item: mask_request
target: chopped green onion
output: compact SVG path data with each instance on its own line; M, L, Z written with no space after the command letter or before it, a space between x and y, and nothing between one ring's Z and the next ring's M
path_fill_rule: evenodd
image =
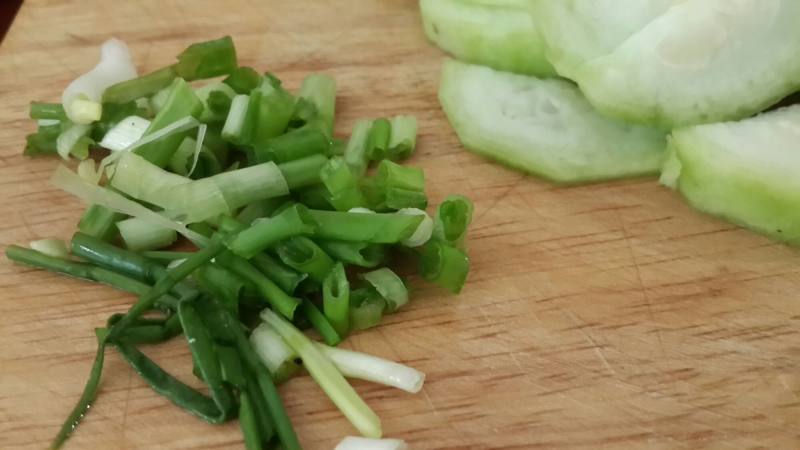
M253 225L234 236L227 244L229 249L234 253L245 258L250 258L276 243L290 237L305 234L311 234L315 228L315 223L308 210L300 204L290 207L273 217L257 220Z
M386 308L388 312L393 312L405 305L408 301L408 291L402 280L391 270L387 268L383 268L361 274L361 278L368 282L383 298L386 302Z
M369 133L366 150L369 160L378 161L386 158L390 140L391 126L390 121L384 118L373 120Z
M58 136L56 143L57 152L63 159L68 160L70 154L80 159L85 159L88 155L88 147L93 142L88 136L91 130L91 126L78 124L73 124Z
M132 218L116 222L121 237L126 246L129 250L137 252L162 248L171 245L177 238L177 232L173 229L164 227L159 224L155 224L144 219L138 218Z
M221 82L209 84L195 90L195 93L203 104L203 111L199 118L203 122L207 123L209 122L224 121L228 114L233 98L238 94L229 86Z
M264 274L279 286L284 291L291 294L297 289L298 285L308 277L306 273L301 273L286 265L266 253L259 253L251 258L250 262Z
M142 252L143 256L150 259L157 260L171 261L179 259L184 259L191 255L192 252L172 251L157 251L146 251Z
M102 147L114 151L121 151L129 148L142 137L150 125L150 121L138 116L129 116L116 124L105 134L99 144Z
M328 137L320 131L309 128L299 128L269 140L262 146L256 147L254 151L257 162L275 161L277 163L282 163L299 159L309 156L319 154L327 154L330 147L330 141Z
M103 93L102 99L103 103L124 103L136 100L145 97L150 96L168 87L177 76L177 75L172 65L135 78L117 83L107 88Z
M169 84L167 86L161 89L152 96L149 101L152 111L156 114L162 110L166 104L170 94L171 90Z
M66 119L66 114L63 107L60 103L31 102L30 104L29 117L34 120L51 120L62 121Z
M335 110L336 84L333 78L324 74L313 74L306 77L303 82L298 94L300 98L308 100L315 108L320 117L320 129L328 136L333 136L333 129Z
M277 137L285 132L294 111L295 100L290 94L280 87L275 87L269 79L265 78L257 89L251 94L251 98L255 98L258 102L255 111L248 111L248 115L254 117L254 127L252 131L251 139L248 143L256 147L266 144L268 140Z
M87 117L83 117L75 111L75 101L88 100L92 102L100 102L104 90L115 83L135 78L137 73L129 51L125 43L117 39L112 38L103 43L100 53L100 61L93 69L72 81L63 92L61 102L68 118L76 124L88 124Z
M111 240L115 235L117 230L116 223L124 218L125 214L117 212L98 204L93 204L87 208L82 215L78 225L78 229L85 234L96 237L102 240Z
M328 160L325 156L317 154L300 159L280 164L278 166L290 190L310 186L321 182L320 174L322 167L326 164Z
M386 301L373 288L362 288L351 291L350 302L350 318L351 330L364 330L375 326L379 324L386 306Z
M308 299L304 299L301 306L305 316L314 328L324 340L327 345L335 346L341 342L342 338L335 329L324 314Z
M468 227L472 219L473 209L473 204L468 198L458 195L451 195L442 202L437 209L433 234L435 238L439 239L458 248L462 248L466 235Z
M322 285L323 311L328 320L340 337L346 336L349 331L350 287L342 262L337 262L324 280Z
M262 448L258 422L254 407L246 390L239 393L239 421L243 436L245 449L248 450L261 450Z
M95 180L99 178L95 168L95 164L94 160L87 158L79 163L76 169L77 174L83 179L90 182L95 182Z
M61 132L61 122L51 125L39 125L37 132L26 136L26 144L24 152L24 156L34 157L48 155L57 154L57 140Z
M423 245L431 239L434 228L434 222L426 212L420 209L414 208L404 208L397 211L398 214L409 215L418 215L424 217L422 221L413 234L407 239L401 242L404 246L411 247L418 247Z
M175 70L179 76L189 81L216 77L229 74L237 68L237 57L233 41L229 35L219 39L192 44L177 56L178 62L175 66Z
M418 393L424 384L425 374L413 368L388 360L367 354L328 346L316 343L317 347L331 360L345 377L359 379L397 388L410 393Z
M396 210L404 208L415 208L424 209L427 205L427 197L424 190L425 185L424 172L418 168L400 165L388 160L384 160L379 164L377 175L374 180L373 201L377 210Z
M261 76L257 71L250 67L238 67L229 74L223 81L223 82L231 87L238 94L248 94L260 84L261 80Z
M380 438L382 434L380 419L364 402L347 382L333 364L311 341L292 325L270 310L265 308L260 315L262 319L273 327L276 331L300 356L306 369L334 403L363 436L375 438Z
M286 202L286 198L282 197L274 197L272 198L258 200L250 203L243 208L236 217L236 220L246 225L250 224L256 219L266 217L270 215L280 206Z
M356 122L354 126L349 140L344 151L344 156L345 162L349 165L356 176L361 177L366 172L369 156L367 152L370 132L372 120L362 119Z
M328 254L336 260L357 266L370 268L375 267L385 260L386 254L386 249L384 245L361 242L353 242L329 240L315 240L320 247Z
M413 216L394 213L370 214L313 210L309 210L310 216L318 225L314 236L323 239L357 242L380 243L399 243L411 237L424 218L420 216Z
M250 99L249 95L240 95L235 96L232 100L230 108L221 133L223 139L233 142L241 142L245 123L248 113Z
M330 195L324 185L313 185L294 191L293 193L299 202L311 208L325 210L329 210L334 209L330 201Z
M154 212L134 201L130 200L115 192L87 182L63 166L59 166L52 177L51 182L54 186L78 197L88 204L95 204L103 206L111 210L135 217L145 218L153 222L175 230L194 242L206 242L205 238L182 225L172 221L165 217Z
M229 252L224 252L216 258L223 266L254 285L261 296L265 300L277 311L289 319L293 318L295 310L300 303L300 300L289 295L276 284L245 259L237 256Z
M390 119L391 123L391 134L387 156L391 160L402 160L408 158L414 151L416 146L417 132L417 119L413 116L399 115Z
M332 259L317 245L312 240L302 236L294 236L278 243L275 248L278 255L285 264L302 273L308 274L309 279L321 284L333 267L334 263Z
M250 336L250 343L262 362L269 370L272 375L274 380L279 383L286 380L299 370L300 366L295 362L299 357L298 355L269 324L262 323L254 329Z
M369 438L348 436L343 439L335 448L334 450L406 450L409 448L404 441L396 439L373 439Z
M420 260L420 270L423 277L428 281L436 283L454 293L459 293L463 287L469 271L469 260L465 253L457 248L439 241L434 240L427 243L423 248Z
M201 288L222 302L226 308L236 314L238 314L239 308L239 297L246 284L242 278L215 263L211 263L200 267L193 273L192 277L198 284ZM175 259L170 261L170 265L179 260Z
M35 240L30 242L30 248L51 257L65 259L69 257L69 251L64 241L59 239L51 238L47 239Z
M153 119L144 134L144 138L186 117L199 117L203 110L203 104L185 80L177 77L173 82L170 88L170 93L164 106ZM137 145L134 151L152 163L162 167L167 165L178 146L186 135L182 133L167 135L163 139L153 141L143 145Z
M367 201L358 184L358 179L352 171L351 167L340 157L332 157L320 171L320 177L329 194L330 203L339 211L347 211L356 207L362 207L367 205Z
M100 103L79 98L74 100L71 105L71 113L73 120L76 124L89 124L99 120L102 116L102 106Z

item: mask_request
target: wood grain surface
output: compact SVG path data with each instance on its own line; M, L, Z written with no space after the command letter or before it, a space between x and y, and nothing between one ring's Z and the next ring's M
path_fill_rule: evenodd
M346 345L410 364L428 373L424 390L416 396L356 381L355 387L382 418L386 435L406 439L413 449L800 449L800 252L691 210L674 194L648 179L566 188L553 185L492 164L462 150L435 99L442 54L424 41L414 0L290 1L85 1L43 0L25 2L0 49L0 238L1 246L47 237L69 238L84 205L48 185L47 178L59 161L23 159L24 136L34 128L26 113L30 99L56 101L67 82L96 63L99 45L112 34L128 42L142 72L168 64L188 43L233 34L242 63L276 72L293 89L309 71L326 71L339 83L338 132L344 135L357 117L414 113L421 123L419 149L411 162L425 169L434 205L448 193L462 193L476 200L476 214L469 244L474 270L462 295L454 298L415 279L413 303L378 328L354 335ZM80 393L94 353L93 327L101 326L109 314L124 310L133 300L129 295L13 265L0 261L0 449L45 448ZM67 449L242 448L239 425L211 426L185 414L147 388L114 352L110 350L99 398L84 424L68 443ZM329 449L354 430L308 377L299 377L280 388L305 449ZM180 340L147 351L186 380L191 380L189 351Z

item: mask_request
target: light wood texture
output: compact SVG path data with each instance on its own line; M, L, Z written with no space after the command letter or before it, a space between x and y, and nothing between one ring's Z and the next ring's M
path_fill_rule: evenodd
M420 123L419 150L411 162L425 169L434 205L448 193L465 193L477 202L470 243L473 270L463 295L454 298L415 280L413 303L378 328L353 336L348 346L414 365L429 375L423 391L416 396L356 381L355 387L382 418L386 435L406 439L413 449L551 448L556 449L800 449L800 252L690 210L675 194L646 179L564 189L492 164L462 150L435 99L442 54L424 41L414 0L292 1L26 1L0 50L0 245L53 236L69 239L83 205L50 187L46 179L59 162L54 159L32 160L21 157L25 134L34 129L26 114L30 99L56 101L68 81L95 64L100 43L113 34L128 42L142 72L166 65L188 43L232 33L242 63L276 72L293 89L310 71L326 71L339 81L338 132L344 135L357 117L415 113ZM109 314L124 310L133 298L109 289L24 268L0 262L0 449L45 448L80 393L94 353L93 327L101 326ZM242 448L238 425L210 426L188 416L148 389L114 352L110 350L99 399L67 449ZM330 449L353 430L308 377L300 377L280 388L305 448ZM178 340L148 352L189 381L190 359L185 345Z

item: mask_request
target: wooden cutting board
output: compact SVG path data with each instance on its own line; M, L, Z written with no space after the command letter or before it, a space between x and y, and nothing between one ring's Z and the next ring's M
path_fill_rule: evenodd
M0 51L0 245L47 237L69 238L84 205L47 185L58 160L22 158L25 134L34 129L26 114L29 100L57 101L67 82L96 63L99 45L112 34L128 42L142 73L166 65L189 43L232 34L242 63L275 72L293 89L309 71L325 71L339 82L338 132L344 136L357 118L403 113L416 115L420 123L419 150L410 162L424 168L433 205L449 193L467 194L477 205L470 243L473 270L463 294L455 298L415 280L413 303L379 327L353 336L347 346L410 364L428 373L424 391L414 395L355 381L355 387L382 418L386 436L406 439L413 449L551 448L556 449L800 449L800 252L689 209L677 195L648 179L561 188L490 163L462 150L438 105L436 95L442 53L425 42L414 0L348 1L39 1L25 2ZM45 448L80 393L95 350L92 329L133 302L130 295L9 264L0 261L0 449ZM239 425L210 426L187 415L147 388L113 351L109 352L99 399L66 449L242 448ZM329 449L354 430L308 377L299 377L280 388L305 449ZM147 351L186 380L192 380L187 347L178 340Z

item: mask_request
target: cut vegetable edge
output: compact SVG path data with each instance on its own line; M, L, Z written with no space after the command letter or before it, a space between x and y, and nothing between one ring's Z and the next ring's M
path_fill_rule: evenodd
M563 80L543 79L498 71L489 68L446 59L443 65L439 96L442 107L461 142L468 150L522 171L562 184L574 184L657 174L660 169L666 142L664 132L649 128L608 119L595 112L573 84ZM565 138L574 140L566 143Z
M545 57L543 40L531 17L518 1L495 1L489 2L454 0L420 0L420 10L424 32L429 41L441 49L462 60L516 73L544 76L555 76L555 70Z

